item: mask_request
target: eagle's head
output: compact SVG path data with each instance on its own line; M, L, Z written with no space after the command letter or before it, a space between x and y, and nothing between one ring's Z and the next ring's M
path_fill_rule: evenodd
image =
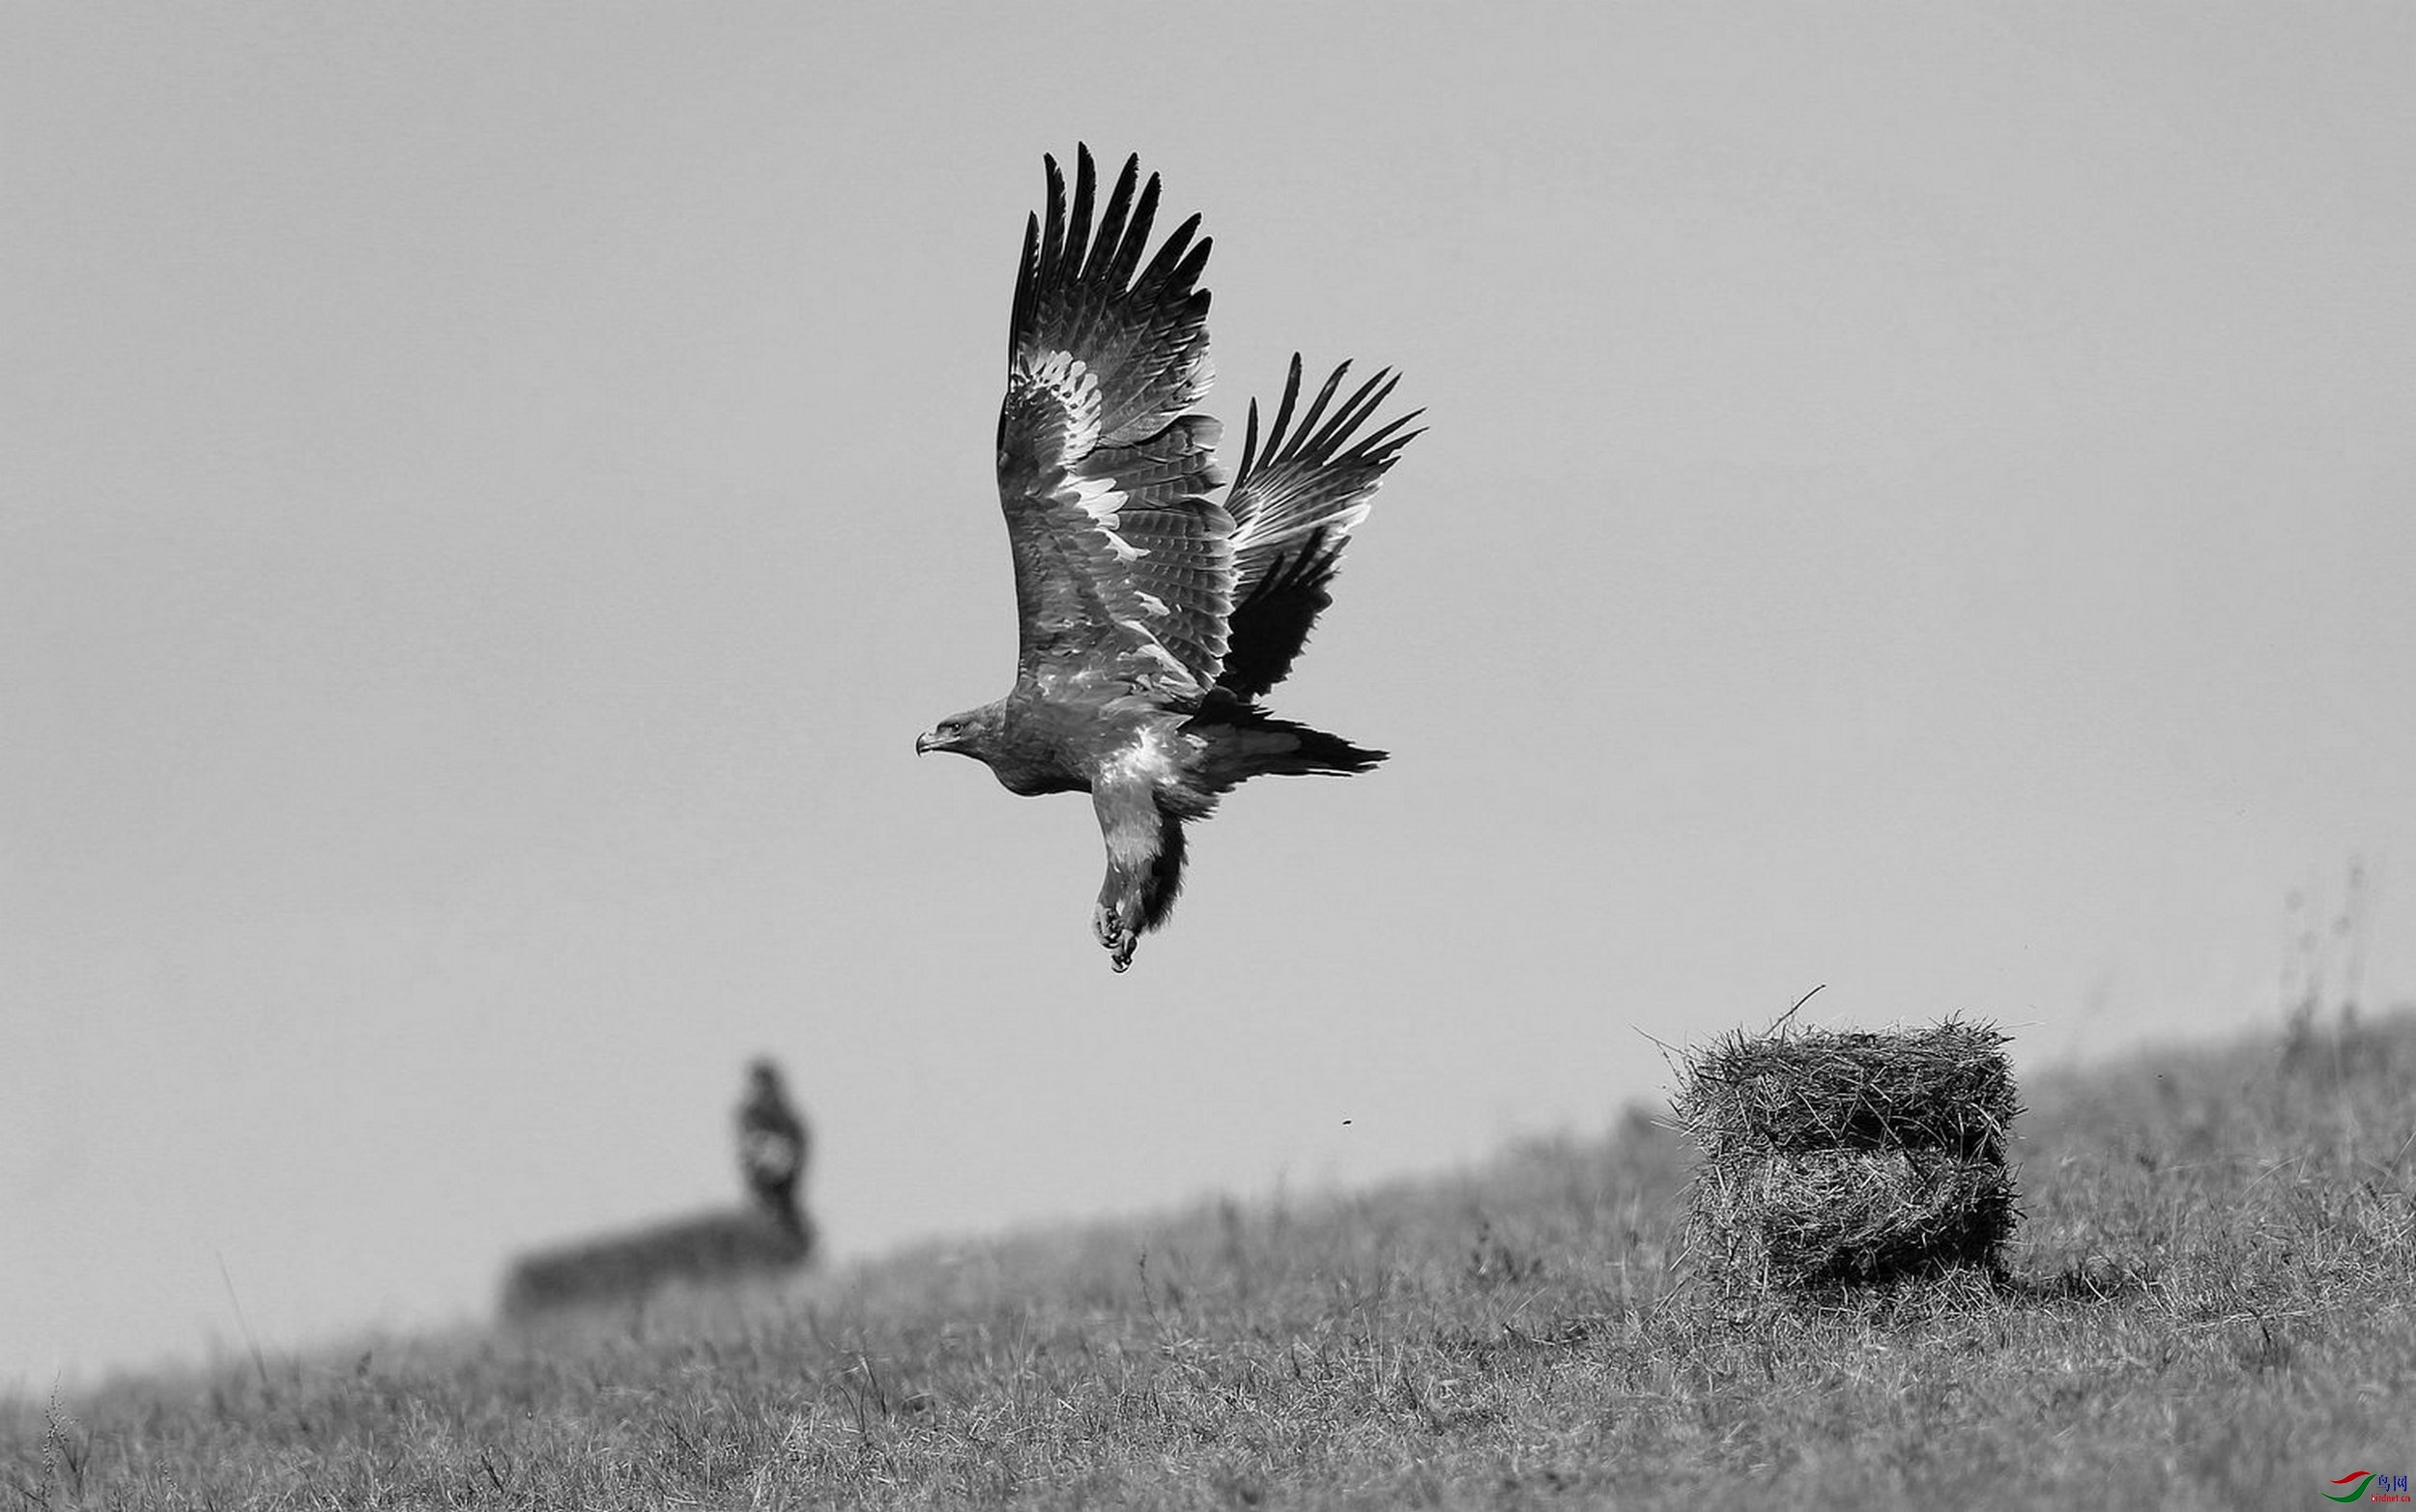
M992 741L997 732L1002 712L998 704L992 703L948 717L915 739L915 751L919 755L936 751L957 753L988 760Z

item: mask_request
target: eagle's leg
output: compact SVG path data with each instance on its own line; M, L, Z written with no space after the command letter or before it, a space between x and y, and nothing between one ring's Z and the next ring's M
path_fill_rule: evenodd
M1185 850L1182 820L1161 808L1155 787L1145 781L1102 782L1093 787L1094 804L1106 843L1107 867L1093 921L1096 937L1110 952L1112 968L1119 973L1128 968L1141 933L1164 923L1179 888Z

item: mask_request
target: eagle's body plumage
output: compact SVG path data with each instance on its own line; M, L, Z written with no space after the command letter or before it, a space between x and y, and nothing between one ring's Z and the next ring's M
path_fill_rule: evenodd
M1196 286L1211 246L1193 215L1142 266L1161 190L1154 174L1136 192L1137 158L1128 160L1093 228L1096 176L1086 148L1079 154L1072 208L1054 158L1047 159L1048 214L1029 220L1016 295L995 463L1016 577L1020 638L1017 682L1005 697L942 722L916 746L976 756L1015 794L1090 791L1107 851L1107 872L1093 925L1118 972L1128 965L1139 934L1164 923L1182 882L1185 822L1206 816L1225 791L1253 776L1364 773L1386 755L1270 715L1255 702L1286 675L1321 611L1343 546L1410 433L1408 414L1358 435L1396 382L1381 371L1336 406L1345 362L1294 423L1302 372L1297 356L1262 450L1253 402L1241 465L1221 503L1220 422L1194 411L1211 385L1205 323L1210 295Z

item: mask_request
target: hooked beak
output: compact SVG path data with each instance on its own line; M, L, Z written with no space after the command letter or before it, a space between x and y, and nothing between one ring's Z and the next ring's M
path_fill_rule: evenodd
M914 745L915 752L919 756L935 749L943 749L943 744L935 731L927 731L917 736Z

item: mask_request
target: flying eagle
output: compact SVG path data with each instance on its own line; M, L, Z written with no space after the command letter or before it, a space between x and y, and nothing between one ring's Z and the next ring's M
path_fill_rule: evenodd
M1007 385L996 435L997 477L1015 570L1021 639L1016 681L1006 697L946 719L916 740L916 752L951 751L981 759L1013 794L1090 791L1107 847L1107 869L1093 926L1117 973L1127 968L1141 933L1165 923L1181 885L1187 821L1207 817L1224 792L1255 775L1362 774L1387 756L1269 713L1256 701L1288 673L1329 594L1341 552L1404 444L1415 413L1365 429L1398 379L1382 370L1336 403L1349 362L1338 366L1298 416L1303 363L1297 354L1262 447L1254 400L1231 490L1218 502L1220 422L1194 411L1212 384L1205 321L1211 296L1196 285L1212 246L1193 214L1143 264L1161 193L1156 174L1136 189L1137 157L1129 158L1094 226L1095 172L1087 147L1079 150L1071 212L1057 161L1046 157L1047 214L1029 218L1013 305Z

